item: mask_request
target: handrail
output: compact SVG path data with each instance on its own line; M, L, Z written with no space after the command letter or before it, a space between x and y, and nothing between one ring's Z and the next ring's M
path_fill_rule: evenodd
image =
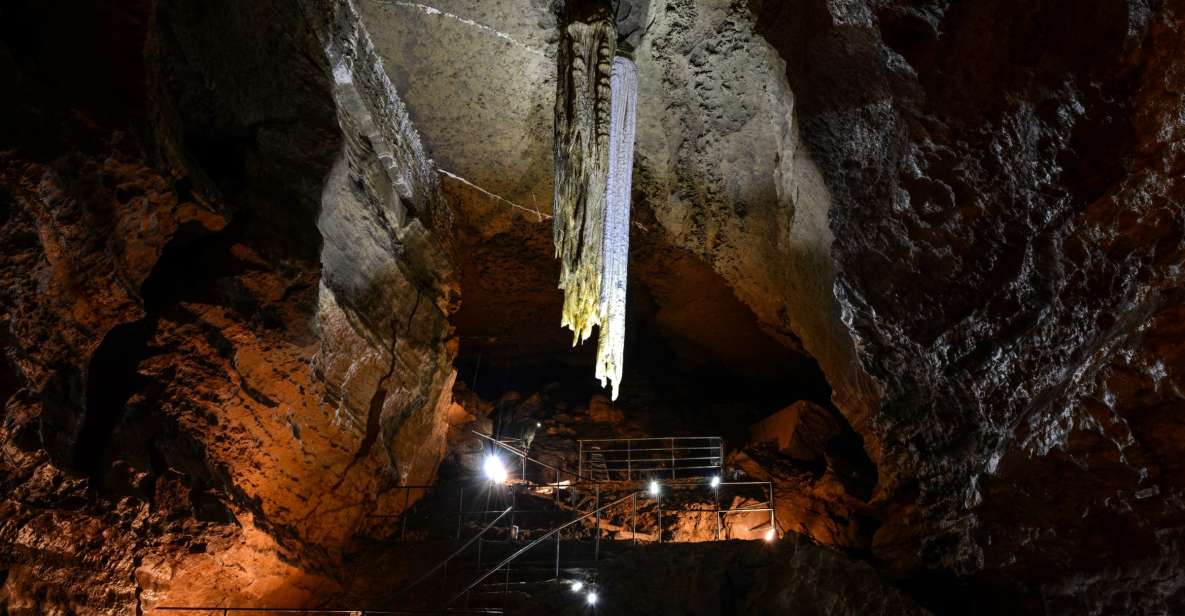
M153 611L198 612L213 612L225 614L245 612L261 612L286 614L319 615L343 615L352 616L361 614L363 616L396 616L414 614L440 614L439 610L426 609L374 610L324 609L307 608L267 608L245 607L215 607L211 606L191 607L166 606L153 608ZM472 608L450 612L454 614L472 614L476 615L487 614L503 614L502 610Z
M669 436L667 437L643 437L621 438L578 439L577 442L615 442L638 441L658 440L659 441L684 440L706 440L715 439L722 440L721 436Z
M393 594L392 598L396 598L405 594L413 588L430 577L437 571L462 552L488 531L502 518L511 512L513 508L513 505L504 510L493 520L480 531L468 540L459 548L423 575L404 588Z
M497 565L473 581L464 589L455 595L442 605L442 609L447 608L490 576L515 559L549 538L572 525L600 512L605 509L619 504L633 497L636 493L632 493L615 501L602 506L553 529L507 557Z
M498 440L491 436L475 430L469 430L474 434L493 443L498 446L507 450L519 457L553 471L570 475L578 479L595 483L599 483L599 481L591 478L585 477L577 472L557 467L535 459L525 452Z
M724 460L724 440L718 436L670 436L606 439L578 439L578 467L582 474L586 467L612 478L634 479L638 475L647 476L658 472L676 479L680 473L700 475L704 472L722 469Z

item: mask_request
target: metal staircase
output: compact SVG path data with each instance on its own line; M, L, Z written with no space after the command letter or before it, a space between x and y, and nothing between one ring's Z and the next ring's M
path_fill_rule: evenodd
M662 477L670 502L678 506L677 491L713 489L717 529L716 540L726 516L736 513L768 513L768 528L775 529L772 485L767 482L721 482L723 449L719 438L624 439L581 443L578 472L541 462L516 445L479 432L472 432L487 443L489 456L499 452L517 458L501 486L486 481L480 487L465 479L433 486L396 486L391 490L405 502L399 516L390 516L396 545L433 543L448 550L446 556L413 581L389 596L386 604L401 606L393 611L334 611L294 610L290 613L319 614L505 614L522 607L526 600L559 584L595 585L597 567L603 559L631 546L664 541L662 500L649 492L649 482ZM769 498L758 507L720 509L719 490L725 486L765 486ZM657 515L658 533L637 533L639 502L649 503ZM234 612L277 612L271 609L217 607L226 616ZM162 608L201 613L204 608ZM421 496L409 509L413 492Z

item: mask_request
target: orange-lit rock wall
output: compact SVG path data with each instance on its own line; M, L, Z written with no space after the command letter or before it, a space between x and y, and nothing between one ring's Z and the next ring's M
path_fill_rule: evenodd
M18 89L2 111L18 139L0 154L5 258L0 265L5 350L2 375L5 408L0 434L0 611L10 614L134 614L167 605L309 605L348 588L352 571L342 565L355 537L382 537L404 503L394 484L430 482L443 455L456 345L446 318L456 305L448 222L441 210L437 184L395 99L374 90L376 66L366 63L365 38L350 28L348 4L279 2L245 3L179 2L89 13L41 15L36 5L24 8L46 24L49 44L80 50L116 34L140 42L116 61L90 67L126 87L108 95L87 91L58 96L79 66L37 47L4 49L0 70ZM104 33L85 34L88 19L107 26ZM332 66L344 54L359 66Z

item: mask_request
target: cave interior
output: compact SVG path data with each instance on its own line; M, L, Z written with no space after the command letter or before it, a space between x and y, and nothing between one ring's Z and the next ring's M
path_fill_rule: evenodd
M0 342L0 616L327 613L961 615L1185 614L1185 40L1185 0L423 0L10 0L0 13ZM566 138L580 95L608 106L605 49L630 61L638 75L630 208L624 367L617 399L597 381L597 336L577 346L561 323L565 298L555 232L557 177L595 169L595 162L558 162ZM610 43L586 48L588 32L610 32ZM611 465L627 446L627 471Z

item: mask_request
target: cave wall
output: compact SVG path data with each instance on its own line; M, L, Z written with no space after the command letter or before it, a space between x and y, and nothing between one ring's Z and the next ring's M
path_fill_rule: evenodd
M804 138L833 198L830 217L838 301L858 345L861 363L884 389L883 405L867 428L881 444L881 492L886 514L873 551L898 572L931 568L975 576L990 588L1010 588L978 608L991 613L1000 604L1034 613L1170 613L1182 610L1179 550L1181 515L1177 463L1164 441L1180 431L1177 355L1182 251L1181 80L1182 4L1178 2L813 2L751 2L761 31L785 59ZM957 609L970 609L968 595L945 599Z
M324 600L349 585L352 572L340 564L356 535L381 536L403 502L390 485L430 481L442 455L455 345L446 317L457 305L448 211L441 207L438 182L357 24L351 2L145 2L110 8L67 2L6 8L6 17L25 18L28 35L6 26L0 68L18 91L4 101L4 144L0 155L4 357L0 479L0 612L126 614L171 604L301 604Z
M323 0L187 1L102 7L82 1L4 6L0 72L16 92L0 101L1 362L0 367L0 607L10 613L118 613L170 603L304 603L333 596L352 581L344 560L356 535L382 535L384 517L400 507L389 486L431 478L442 452L457 343L447 319L458 303L454 207L471 229L461 250L489 249L490 259L550 257L546 231L555 24L549 1L507 0L470 4ZM880 475L870 501L851 504L879 524L868 556L929 607L941 613L1173 613L1183 611L1181 425L1183 118L1185 114L1181 0L994 0L960 3L894 0L672 0L624 3L641 80L635 226L643 252L664 253L636 271L658 281L686 258L712 269L784 349L816 359ZM538 329L550 267L514 262L488 291L507 291L521 329ZM692 303L675 288L665 308L672 322ZM443 162L448 208L431 157ZM670 332L695 330L690 317Z
M876 459L879 443L864 427L879 404L879 390L857 360L854 342L841 319L840 307L833 294L834 272L830 251L833 235L828 223L831 195L801 139L794 94L785 77L785 62L759 31L755 15L744 2L633 3L646 10L645 29L635 54L641 75L637 161L639 210L652 210L654 222L669 243L691 252L719 273L775 340L816 360L832 389L834 402L866 437L866 446Z

